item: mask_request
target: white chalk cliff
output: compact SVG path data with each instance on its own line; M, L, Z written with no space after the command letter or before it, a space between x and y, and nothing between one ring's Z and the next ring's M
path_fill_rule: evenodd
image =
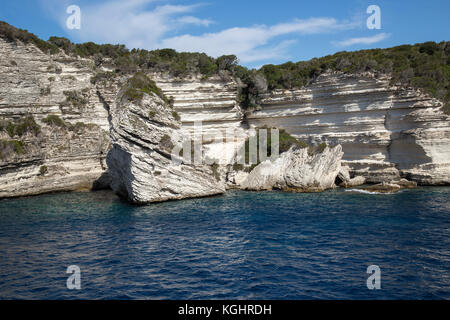
M442 103L417 90L403 88L390 85L390 77L375 78L372 74L354 76L337 73L329 73L321 76L309 87L298 90L278 90L265 94L262 103L262 110L249 115L249 123L254 126L268 125L283 128L297 138L315 144L324 142L330 145L342 145L344 153L343 164L349 166L355 176L364 176L368 182L382 182L403 177L427 185L442 185L450 183L450 117L442 112Z
M181 129L192 134L195 121L202 121L203 133L209 137L203 147L207 157L227 161L234 157L236 148L243 145L250 129L266 125L284 129L292 135L311 144L326 143L331 146L341 145L344 153L342 164L349 167L352 176L362 176L369 182L391 181L406 178L424 185L439 185L450 184L450 117L442 112L442 103L419 91L392 85L388 76L376 77L370 74L358 75L347 75L339 73L328 73L322 75L307 87L295 90L277 90L263 94L261 110L253 112L244 119L244 113L238 101L238 84L232 79L215 76L205 80L198 76L181 79L162 74L148 74L163 91L166 96L174 98L174 108L181 117ZM132 160L135 180L131 185L112 186L137 202L147 202L223 192L224 168L219 169L220 184L205 178L212 191L207 192L195 183L190 191L169 188L165 191L153 184L162 185L164 180L155 171L167 174L167 184L171 185L195 182L188 179L180 183L178 169L147 171L141 164L150 167L156 163L146 163L140 157L160 142L161 134L166 131L175 136L178 129L154 126L150 120L140 119L144 126L151 127L156 136L148 137L140 130L138 136L133 135L131 123L118 125L117 118L129 119L139 106L127 105L130 110L124 115L116 109L121 86L128 78L124 76L96 83L90 81L99 71L92 60L71 57L61 52L53 55L45 54L33 45L6 41L0 37L0 121L18 123L25 117L31 116L40 128L39 133L11 137L6 130L0 130L0 141L21 140L24 144L24 152L11 152L0 158L0 197L7 197L37 194L53 191L91 189L96 181L107 171L106 156L114 142L117 153L110 165L121 166L121 161ZM215 140L220 131L224 136L227 129L235 131L236 137L225 146ZM64 127L42 121L50 115L56 115L65 123ZM152 189L158 197L153 197L147 192L138 191L137 184ZM165 157L160 154L155 167L164 165ZM80 130L69 130L78 123ZM240 177L240 183L247 177ZM193 188L200 188L197 194Z
M17 123L26 117L31 117L40 127L40 132L36 134L27 133L20 137L16 136L10 137L5 130L0 131L0 139L2 144L13 139L24 143L23 152L4 152L0 158L0 197L24 196L56 191L89 190L106 169L105 158L110 147L108 114L90 81L93 74L90 60L76 59L63 54L49 56L33 45L25 45L19 41L15 43L8 42L0 38L0 120L4 123ZM41 121L49 115L56 115L68 125L64 127L45 123ZM68 130L69 125L77 125L81 130ZM67 98L73 93L80 103Z
M113 147L106 158L112 182L111 186L114 191L131 202L139 204L208 196L224 193L226 190L224 181L216 177L211 166L184 164L181 159L175 159L173 152L175 145L182 146L183 133L180 128L180 124L172 114L170 106L154 93L150 94L144 93L141 101L130 101L125 94L127 87L126 84L119 93L116 100L110 108L111 120L111 136Z

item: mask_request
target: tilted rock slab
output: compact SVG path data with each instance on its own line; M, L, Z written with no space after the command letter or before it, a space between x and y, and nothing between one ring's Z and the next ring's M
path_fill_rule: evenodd
M171 113L170 108L162 99L155 95L144 94L142 101L138 103L128 101L120 92L110 111L111 119L111 136L113 147L106 158L112 180L111 188L118 194L133 203L140 204L209 196L225 193L225 182L216 178L211 166L202 165L196 166L173 161L171 155L174 145L181 145L183 133L180 129L180 124Z

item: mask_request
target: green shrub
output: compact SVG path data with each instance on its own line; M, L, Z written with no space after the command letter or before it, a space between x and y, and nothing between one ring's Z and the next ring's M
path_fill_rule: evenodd
M172 115L175 119L175 120L180 121L181 119L180 115L175 111L174 112L173 110Z
M28 133L32 133L32 134L36 135L40 133L40 127L34 120L33 116L27 116L17 121L2 121L0 124L0 131L6 131L11 138L15 136L22 136Z
M450 115L450 102L447 102L444 106L444 108L443 109L445 114Z
M62 128L66 128L67 126L66 124L59 116L55 115L48 115L47 117L42 119L42 122L48 125L52 126L56 126Z
M48 167L44 165L42 165L39 170L39 174L42 175L46 175L44 174L48 173Z
M24 154L25 152L25 148L24 150L25 144L25 143L21 141L17 140L13 140L9 142L11 142L14 148L15 153L18 154Z
M328 147L326 143L321 143L321 144L317 146L316 151L317 153L321 153L325 151L324 150Z
M82 94L77 91L64 91L63 93L66 97L66 99L63 105L68 106L72 106L76 108L81 108L87 105L89 101L85 98L84 98Z
M164 135L161 139L159 145L164 149L169 152L171 152L172 151L174 147L171 137L168 135Z
M40 95L42 96L46 96L50 95L51 91L51 90L50 86L46 86L48 87L41 88L40 91Z
M82 122L78 122L74 125L66 123L66 126L69 126L69 130L73 131L77 133L81 133L82 132L89 126Z
M21 141L17 140L0 140L0 159L5 159L13 155L20 155L25 153L25 143Z
M234 55L224 55L216 59L216 63L219 70L227 70L233 72L236 67L237 67L238 63L238 58Z
M127 87L124 93L124 97L130 101L136 102L140 102L143 98L143 94L146 93L150 95L154 94L159 97L163 100L168 104L170 104L169 100L163 93L161 89L157 86L155 82L151 80L142 72L137 72L133 77L128 80L126 85Z
M110 81L114 79L116 75L116 73L114 72L100 72L98 73L90 79L90 82L93 84Z
M58 47L51 43L40 39L36 36L34 34L30 33L26 30L16 28L3 21L0 21L0 36L6 40L12 42L19 40L26 44L32 43L38 47L42 52L47 53L53 54L58 52Z

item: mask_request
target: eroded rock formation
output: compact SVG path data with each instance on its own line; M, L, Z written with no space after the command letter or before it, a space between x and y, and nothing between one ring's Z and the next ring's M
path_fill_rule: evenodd
M341 160L343 155L342 148L340 145L333 148L325 148L321 153L309 154L308 148L298 149L292 149L282 154L275 160L267 160L256 167L242 183L241 188L254 191L278 189L286 191L305 192L319 192L335 187L335 180L341 168Z
M131 202L141 204L198 197L202 197L225 193L225 182L215 176L213 167L205 165L196 165L184 164L181 159L176 159L173 150L175 145L182 145L183 133L180 129L181 124L175 117L170 105L155 94L138 92L143 96L139 99L134 99L128 94L129 86L128 84L122 88L110 110L111 116L111 136L113 147L107 156L107 161L112 182L111 186L114 191ZM140 75L140 81L150 81L144 75Z

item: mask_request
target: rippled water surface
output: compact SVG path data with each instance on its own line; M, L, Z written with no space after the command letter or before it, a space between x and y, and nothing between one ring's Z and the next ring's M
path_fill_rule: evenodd
M261 193L233 192L219 197L172 202L141 207L136 207L123 203L109 192L60 194L0 201L0 298L55 299L346 299L450 299L450 188L424 188L405 191L395 195L371 195L340 191L333 191L320 194L291 194L275 192ZM382 290L372 292L366 288L367 268L370 264L381 267ZM77 264L81 269L81 291L69 291L66 287L66 268Z

